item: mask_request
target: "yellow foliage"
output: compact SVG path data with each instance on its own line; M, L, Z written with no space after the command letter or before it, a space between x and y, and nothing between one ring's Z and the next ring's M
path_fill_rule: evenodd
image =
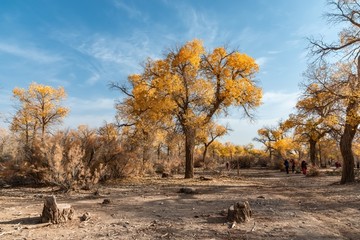
M12 129L15 131L26 130L24 131L29 131L30 125L42 129L42 135L44 135L44 131L47 126L59 122L63 118L69 113L69 109L61 106L60 103L66 96L64 88L60 87L56 89L50 86L42 85L43 84L31 83L28 90L20 88L13 88L13 94L14 98L18 99L21 104L21 108L19 109L17 117L14 117L12 125Z
M243 75L250 75L256 73L259 69L259 68L254 59L251 57L245 54L237 52L235 52L229 56L227 63L231 68L237 71Z
M137 128L147 128L151 125L164 127L179 123L183 130L191 128L200 129L210 122L214 115L225 111L229 107L233 105L242 107L248 111L257 107L261 104L262 92L261 88L257 86L253 79L259 68L254 59L245 54L234 51L229 53L222 47L215 48L212 52L206 52L201 41L196 39L187 43L179 49L169 52L166 58L158 60L148 60L142 73L130 75L128 79L132 87L131 94L117 107L119 116L137 124Z
M198 68L200 63L201 57L201 55L205 52L202 42L196 39L187 43L182 47L178 53L174 62L174 64L178 65L187 63L191 64L194 68Z

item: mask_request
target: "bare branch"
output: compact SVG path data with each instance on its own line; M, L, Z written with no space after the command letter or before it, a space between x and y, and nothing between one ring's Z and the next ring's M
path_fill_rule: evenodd
M109 84L111 90L112 89L120 90L120 92L128 96L128 97L135 98L133 94L131 94L127 87L123 84L124 85L121 85L118 83L113 82Z

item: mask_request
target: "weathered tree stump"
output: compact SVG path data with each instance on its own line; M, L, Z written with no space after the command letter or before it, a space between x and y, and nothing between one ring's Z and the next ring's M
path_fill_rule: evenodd
M196 189L195 188L187 187L182 187L181 189L180 187L179 193L191 194L195 194L198 193Z
M67 222L67 221L72 219L74 215L74 210L71 206L70 204L58 204L57 205L55 196L48 196L50 197L45 197L43 211L42 210L41 221L42 223L46 223L50 222L55 224Z
M228 212L227 218L229 222L234 222L241 223L247 221L251 218L252 214L252 211L248 202L249 201L245 201L244 203L237 202L229 207Z

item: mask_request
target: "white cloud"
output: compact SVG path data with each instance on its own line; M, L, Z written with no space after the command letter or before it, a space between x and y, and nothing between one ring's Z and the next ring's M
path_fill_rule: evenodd
M293 103L295 101L296 103L298 96L299 98L299 92L292 92L288 93L278 92L265 92L263 95L263 102L274 103L289 102L289 101Z
M146 20L146 18L142 12L138 9L133 6L129 6L131 5L125 3L125 1L121 0L114 0L113 2L116 8L123 10L127 13L130 18L135 18L139 19ZM127 3L129 3L128 1Z
M70 115L64 119L64 121L62 127L69 128L75 128L81 125L86 125L90 127L91 128L97 128L101 126L106 122L110 123L115 121L114 120L114 116L116 115L106 115L86 114L76 114L70 113Z
M95 73L85 82L90 85L94 85L96 83L100 80L100 75L97 73Z
M231 44L236 44L241 43L241 48L244 49L252 49L255 43L259 42L259 39L263 39L265 37L263 36L262 36L260 32L256 32L255 30L250 27L246 27L242 28L239 34L234 38L234 42Z
M281 51L272 50L267 52L267 53L271 55L275 55L281 53Z
M261 67L263 67L268 60L268 58L266 57L260 57L255 60L257 64Z
M64 120L64 126L72 128L76 127L80 125L87 125L90 127L97 127L101 126L105 122L113 122L115 117L116 111L114 107L114 99L108 98L84 99L76 98L72 97L65 101L64 106L70 107L70 114Z
M200 11L196 9L190 5L187 5L182 2L178 1L179 2L172 1L168 6L175 7L179 15L179 18L182 22L187 30L184 34L185 36L185 41L190 40L196 38L206 40L206 46L213 47L214 42L224 38L224 36L219 34L219 25L214 16L210 17L206 12Z
M101 35L95 35L91 37L86 41L81 44L74 43L73 47L82 53L90 56L96 59L102 63L102 65L106 67L109 63L114 64L118 67L120 66L121 68L126 69L127 73L126 74L136 71L140 70L140 62L144 61L148 57L154 57L153 52L156 52L156 49L161 46L151 46L149 42L149 38L146 33L142 32L135 32L127 39ZM157 52L160 54L160 50Z
M61 60L61 57L49 54L41 50L33 48L28 46L26 47L22 47L14 44L10 44L2 42L0 42L0 52L1 52L28 59L43 63L53 63Z
M64 105L70 107L71 111L74 112L85 112L90 110L94 112L95 113L103 111L113 110L114 108L114 103L115 105L114 99L110 98L106 98L88 99L83 99L72 97L67 100L66 100Z
M224 125L229 124L229 126L232 130L227 136L223 137L221 141L229 141L235 144L245 145L249 143L253 144L257 147L261 147L258 143L253 141L253 138L257 137L257 130L265 126L273 126L277 125L280 120L285 120L292 111L293 113L299 94L298 92L287 93L277 92L265 92L263 96L263 100L264 104L257 110L255 121L251 122L249 120L241 118L241 115L234 112L230 113L229 117L226 117L219 119L219 123Z

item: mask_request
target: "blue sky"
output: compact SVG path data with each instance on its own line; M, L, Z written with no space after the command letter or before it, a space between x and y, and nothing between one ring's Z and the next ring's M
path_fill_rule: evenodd
M134 1L116 0L0 0L0 111L5 119L15 112L11 101L12 89L16 87L27 88L31 82L35 82L55 87L64 86L69 98L63 103L72 110L62 126L74 128L81 124L97 127L102 125L104 121L112 122L115 115L114 102L122 96L118 92L108 89L109 81L125 82L129 74L141 72L141 64L147 57L162 58L164 50L175 47L195 38L202 39L207 50L224 44L231 48L235 48L254 57L261 67L257 79L264 92L263 104L257 111L255 124L243 119L241 111L232 111L228 117L220 119L220 123L229 123L233 131L222 140L238 144L248 144L257 134L257 128L274 125L281 119L285 119L293 109L300 91L298 85L302 78L302 72L306 69L308 37L323 37L330 41L336 39L338 30L333 26L329 26L323 16L327 8L325 0L199 0L138 0ZM0 124L6 128L5 123Z

